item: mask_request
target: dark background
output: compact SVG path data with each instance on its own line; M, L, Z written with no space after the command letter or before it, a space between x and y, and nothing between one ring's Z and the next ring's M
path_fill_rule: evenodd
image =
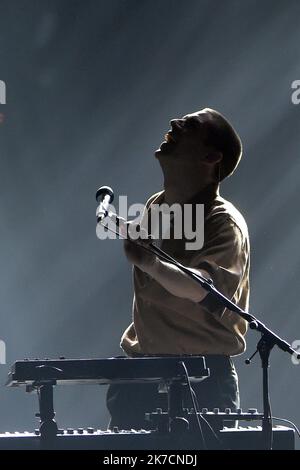
M9 367L16 359L65 356L69 358L107 357L120 354L119 339L131 316L132 288L130 267L123 254L122 243L116 240L99 241L95 235L95 190L102 184L112 185L117 195L127 194L129 203L144 202L150 194L161 189L162 176L153 155L169 125L168 120L207 106L219 109L234 123L244 143L244 156L236 174L222 185L222 195L236 204L247 220L252 243L251 311L290 342L300 338L299 325L300 223L298 196L300 178L299 145L299 127L300 107L291 103L291 82L300 78L299 20L300 6L299 1L135 0L64 1L0 0L0 78L7 84L7 104L0 106L5 121L0 125L0 232L1 248L0 281L0 337L7 345L7 365L0 365L0 431L31 430L36 426L37 397L18 389L6 389L4 385ZM104 429L108 420L104 401L105 389L98 386L59 387L56 391L57 419L60 427L92 426ZM271 388L274 415L292 419L300 425L300 412L298 404L300 368L292 364L290 356L276 350L272 353ZM258 335L249 331L247 353L235 359L239 370L243 407L261 407L261 370L258 357L250 367L244 365L244 359L253 352Z

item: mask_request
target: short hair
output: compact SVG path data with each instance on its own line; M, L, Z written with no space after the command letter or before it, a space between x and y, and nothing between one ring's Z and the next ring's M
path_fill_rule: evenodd
M242 156L242 151L243 151L241 139L231 124L222 114L215 110L209 108L205 108L205 111L210 114L210 118L208 122L206 144L221 152L223 156L220 166L220 181L229 176L234 172L239 163Z

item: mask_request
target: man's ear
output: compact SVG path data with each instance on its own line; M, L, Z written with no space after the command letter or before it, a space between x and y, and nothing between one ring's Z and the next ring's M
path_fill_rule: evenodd
M204 161L209 164L215 164L221 162L223 156L222 152L217 151L214 151L210 152L205 156Z

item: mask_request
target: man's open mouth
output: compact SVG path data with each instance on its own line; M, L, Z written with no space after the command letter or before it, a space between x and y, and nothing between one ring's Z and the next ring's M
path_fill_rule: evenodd
M171 133L172 132L169 132L165 134L165 138L166 142L171 143L175 143L176 141L174 137Z

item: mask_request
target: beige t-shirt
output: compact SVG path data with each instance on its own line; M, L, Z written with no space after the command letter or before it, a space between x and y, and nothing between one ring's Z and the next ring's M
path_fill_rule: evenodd
M222 307L210 293L199 303L173 295L147 274L134 266L133 271L134 288L133 309L133 321L122 335L120 346L128 356L143 354L195 354L204 355L208 354L237 355L245 350L245 335L248 323L237 314ZM249 303L249 276L250 254L249 238L246 222L238 210L229 202L218 195L205 203L204 236L204 244L200 250L185 250L185 240L171 239L162 241L161 248L185 266L205 271L213 281L215 287L246 311ZM146 204L144 213L150 210L152 204L161 204L164 199L164 190L150 197Z

